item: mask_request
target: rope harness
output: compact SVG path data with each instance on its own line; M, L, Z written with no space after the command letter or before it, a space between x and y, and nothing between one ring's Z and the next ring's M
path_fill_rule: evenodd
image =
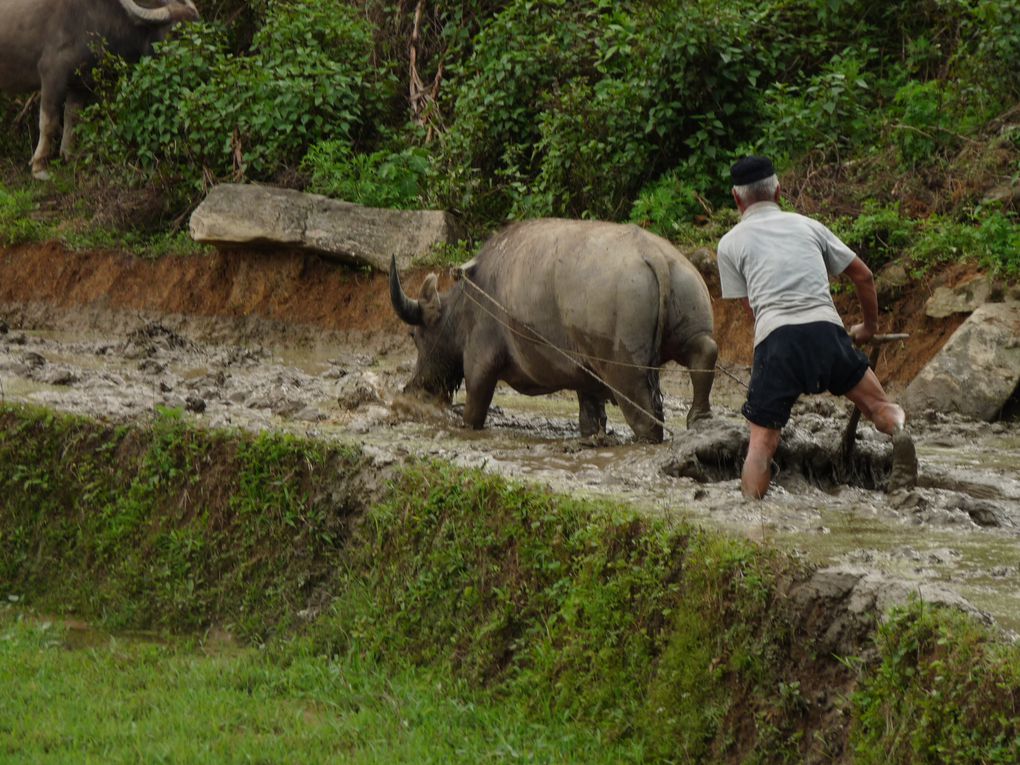
M463 294L481 310L513 334L530 343L546 346L564 357L613 393L617 397L629 404L665 430L671 437L675 437L674 431L667 426L663 421L605 381L584 362L594 362L653 372L658 372L660 367L613 360L561 348L526 323L513 317L512 313L495 298L470 279L465 277L458 280L486 299L507 317L508 321L502 319L465 289ZM714 369L686 369L687 372L712 373L717 369L746 388L747 384L717 363ZM518 330L508 322L514 322L525 328L528 334Z

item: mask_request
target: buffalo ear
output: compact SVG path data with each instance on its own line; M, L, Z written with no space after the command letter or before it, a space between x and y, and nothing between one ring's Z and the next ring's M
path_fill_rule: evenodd
M431 326L438 322L442 314L442 306L437 287L438 278L435 273L430 273L426 278L422 286L419 298L419 304L421 305L424 322L427 326Z

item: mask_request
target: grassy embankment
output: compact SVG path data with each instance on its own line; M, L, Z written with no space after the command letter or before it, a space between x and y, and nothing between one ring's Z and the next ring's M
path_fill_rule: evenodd
M170 411L144 426L119 426L17 407L0 408L0 583L20 604L0 615L1 752L22 761L311 761L340 756L356 761L644 761L799 762L807 755L865 762L1015 762L1020 752L1020 653L961 616L913 604L860 642L859 658L821 651L826 618L800 613L786 594L805 572L773 552L681 524L641 519L625 508L584 502L438 464L404 465L386 479L362 461L358 449L281 436L201 431ZM115 630L145 629L185 636L158 642L118 640L67 652L68 629L27 615L75 615ZM200 635L215 625L250 647L213 650Z

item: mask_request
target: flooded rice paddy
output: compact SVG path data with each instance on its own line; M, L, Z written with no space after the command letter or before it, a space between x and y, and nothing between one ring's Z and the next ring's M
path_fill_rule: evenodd
M718 376L713 396L715 420L692 434L683 427L691 390L685 371L672 365L662 373L666 423L672 431L663 445L635 444L618 410L610 406L608 443L591 447L578 438L576 397L570 393L530 398L499 387L484 431L465 431L459 420L462 392L450 410L400 393L414 366L414 345L406 335L322 332L257 321L145 316L96 311L63 319L0 306L0 398L9 403L27 402L69 412L116 419L151 418L158 407L178 407L207 426L286 430L316 438L357 441L377 464L388 465L413 456L429 456L578 495L622 500L649 514L697 523L779 546L818 564L887 578L890 589L949 599L960 597L1011 633L1020 631L1020 422L984 424L933 411L911 421L920 460L920 480L916 490L887 493L879 488L888 469L891 444L868 423L860 423L855 450L861 465L848 482L833 481L831 467L850 414L849 404L825 395L801 401L786 432L776 485L766 500L753 503L740 497L737 477L746 430L739 411L749 370L738 368Z

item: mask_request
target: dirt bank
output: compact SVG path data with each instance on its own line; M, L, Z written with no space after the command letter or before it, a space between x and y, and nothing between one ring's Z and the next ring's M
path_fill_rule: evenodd
M402 333L403 329L390 307L385 274L349 269L312 254L297 251L237 250L211 251L208 255L148 260L117 252L72 252L55 243L0 250L0 304L41 302L72 311L82 307L234 319L251 317L342 332ZM895 302L883 306L880 331L910 333L906 343L884 349L878 363L879 376L894 389L906 385L939 349L962 322L964 315L935 320L924 315L923 305L936 286L961 280L973 270L968 267L958 267L916 284ZM740 305L719 299L718 280L712 272L706 275L713 297L722 364L750 364L752 328ZM837 300L848 323L856 314L852 295L840 295ZM417 287L425 271L404 275L410 290Z

